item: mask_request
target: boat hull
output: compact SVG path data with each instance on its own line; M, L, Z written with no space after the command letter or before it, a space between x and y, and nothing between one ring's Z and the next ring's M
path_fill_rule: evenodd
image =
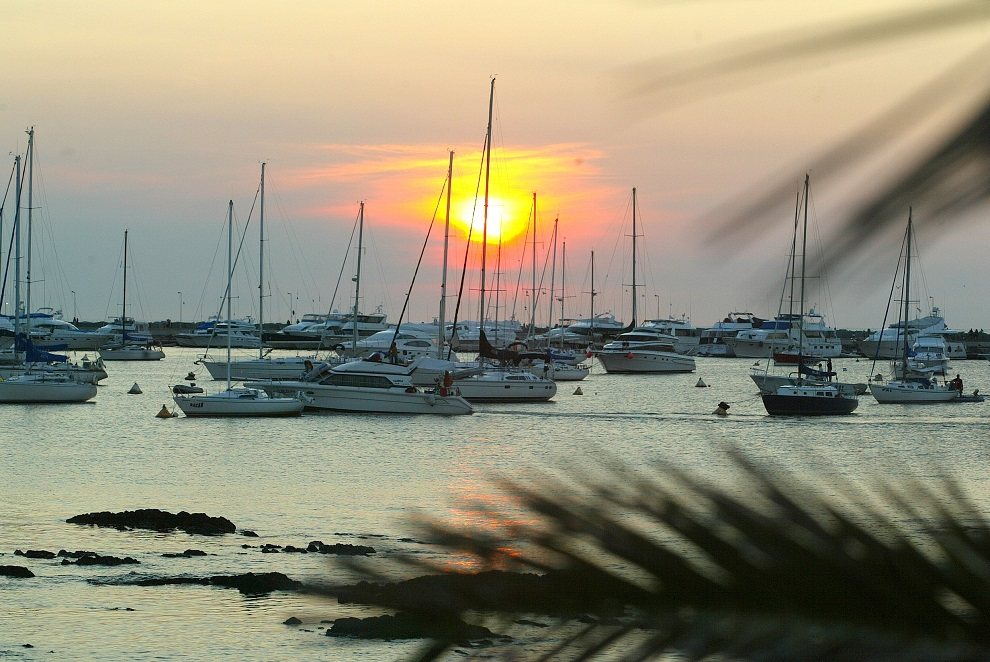
M557 387L555 382L543 379L527 380L517 380L510 378L494 378L489 375L482 374L456 380L455 384L460 390L463 398L471 402L526 402L547 401L553 398L557 392Z
M773 394L780 386L797 385L804 383L809 383L808 379L802 380L795 376L771 375L760 373L751 373L751 378L762 393ZM868 389L868 384L862 383L830 382L831 385L836 386L845 397L854 397L865 394Z
M826 416L851 414L858 406L858 399L843 397L828 397L793 395L768 394L764 393L762 397L767 412L771 415L798 416Z
M871 384L869 388L876 401L881 404L930 404L955 401L960 395L960 391L953 389L930 384L926 385L919 382L892 381L884 384Z
M43 403L47 404L62 403L80 403L88 401L95 397L97 393L97 388L95 384L67 381L25 380L18 377L14 377L0 382L0 403Z
M790 339L772 340L754 340L738 338L729 338L725 341L737 358L770 358L774 352L782 353L794 347L796 341ZM805 353L824 359L841 357L841 342L837 341L830 343L816 343L805 341L803 347Z
M412 392L400 387L386 389L330 385L306 382L290 381L286 382L250 382L245 385L251 388L261 388L274 397L296 393L303 399L306 410L319 410L344 412L388 414L414 414L461 415L473 413L473 408L464 398L454 395L441 395L432 391L424 392L418 389Z
M187 417L284 417L300 415L304 408L304 402L297 398L288 397L268 398L250 394L247 389L237 389L245 393L231 395L226 392L212 395L175 395L174 401Z
M100 358L104 361L155 361L163 359L165 355L163 351L158 349L151 349L139 347L130 348L126 348L100 350Z
M614 352L599 351L597 357L607 372L623 374L636 373L677 373L692 372L697 368L693 358L675 353L643 350L622 350Z

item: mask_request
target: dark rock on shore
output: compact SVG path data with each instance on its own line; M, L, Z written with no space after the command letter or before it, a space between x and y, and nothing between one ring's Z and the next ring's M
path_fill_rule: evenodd
M32 571L27 568L22 566L6 565L0 565L0 576L3 576L17 578L32 578L36 576Z
M355 545L340 543L328 545L319 540L310 542L306 551L314 553L356 556L366 556L377 552L373 547L360 545Z
M257 533L252 530L241 530L240 535L247 537L259 537Z
M368 604L421 613L451 614L470 609L492 609L511 608L522 612L570 616L591 612L599 617L621 615L628 600L637 597L628 595L609 578L578 571L553 571L543 575L497 571L489 571L475 574L451 574L419 577L395 583L381 584L363 582L336 590L338 602Z
M183 510L176 514L156 509L141 509L132 511L124 511L117 513L106 511L77 515L66 520L69 523L114 528L121 530L142 529L164 532L179 530L192 534L209 535L218 535L236 532L236 526L226 518L209 516L204 513L189 513Z
M291 617L282 622L285 625L300 625L302 622L299 618L295 617Z
M334 621L333 626L326 631L326 636L340 637L344 636L368 639L399 639L432 638L458 642L481 639L494 636L492 632L483 626L471 625L459 619L450 617L421 616L400 612L393 616L389 615L365 618L341 618Z
M299 590L302 586L301 582L296 581L279 572L257 573L250 572L239 575L219 575L207 577L177 577L126 579L116 582L118 584L144 586L183 585L207 585L238 589L242 594L263 594L278 590L287 591Z
M107 566L113 566L129 564L137 564L140 562L132 557L117 557L109 555L103 555L94 554L81 556L75 561L71 561L66 558L62 560L61 565L67 565L74 564L82 566L90 566L94 565Z
M179 553L163 553L161 557L170 558L189 558L202 556L206 556L208 554L202 550L194 549L188 549Z
M52 559L56 557L55 553L45 550L31 550L23 551L18 549L14 551L14 556L22 556L26 558L43 559Z
M75 558L80 558L86 556L97 556L96 552L82 550L70 551L60 549L56 556L60 557Z

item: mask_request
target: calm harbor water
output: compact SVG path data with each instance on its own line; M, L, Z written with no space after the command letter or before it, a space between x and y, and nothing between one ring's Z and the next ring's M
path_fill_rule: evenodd
M825 419L768 418L748 374L752 360L698 359L696 374L656 376L607 375L599 368L583 383L561 383L553 403L477 406L475 415L450 418L307 414L297 419L156 419L162 403L171 403L167 387L193 369L198 350L169 348L161 363L112 363L94 404L64 406L0 405L0 565L26 565L38 576L33 579L0 579L0 655L18 659L397 659L418 644L353 641L324 637L325 619L371 613L318 596L278 592L262 597L244 597L235 590L198 586L136 587L99 583L129 574L169 576L279 571L301 581L343 581L347 575L326 555L264 554L243 544L305 545L311 540L373 545L381 564L397 552L440 556L436 550L407 539L416 533L409 519L417 512L448 520L470 521L475 515L459 501L470 497L499 498L491 481L499 476L523 477L529 469L560 467L565 461L617 459L640 468L669 461L719 481L733 472L722 446L729 442L752 457L799 475L831 471L860 480L932 477L941 469L961 482L980 506L989 506L990 403L925 406L878 405L867 395L853 416ZM84 512L139 508L200 512L227 517L241 529L255 530L260 539L233 535L212 537L88 528L64 523L67 518ZM140 566L82 567L14 556L14 549L83 550L138 558ZM990 392L990 363L958 360L952 369L963 374L967 388ZM867 381L871 362L846 359L834 362L844 381ZM207 557L163 558L161 553L201 548ZM721 399L732 404L728 418L711 415ZM305 621L300 628L281 625L291 615ZM137 382L144 394L126 393ZM694 387L700 377L710 388Z

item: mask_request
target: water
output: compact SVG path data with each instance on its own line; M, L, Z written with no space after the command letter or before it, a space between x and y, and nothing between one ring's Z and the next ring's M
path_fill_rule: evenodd
M317 596L277 592L265 597L244 597L234 590L197 586L135 587L93 583L130 574L176 576L278 571L302 581L346 582L347 572L322 555L266 554L240 545L270 543L304 546L311 540L373 545L380 565L398 551L444 560L435 549L404 539L417 534L409 518L417 513L470 524L482 516L461 504L466 497L501 503L492 481L499 476L524 477L530 469L553 468L577 459L588 464L615 458L639 468L670 461L716 480L729 479L733 467L721 451L727 441L755 458L800 474L819 475L825 470L865 480L932 477L941 468L961 482L981 506L989 503L987 404L917 406L879 405L866 395L853 416L827 419L776 419L767 417L748 374L750 360L699 359L696 374L655 376L608 375L598 370L582 383L561 383L554 403L476 406L475 415L448 418L308 414L296 419L156 419L155 413L170 400L167 388L191 370L198 350L171 348L160 363L113 363L94 404L61 406L0 405L0 564L25 565L39 576L29 580L0 578L0 655L18 659L80 659L263 659L320 657L347 660L397 659L418 644L339 640L325 637L323 620L373 612ZM261 538L114 531L66 524L65 519L87 511L157 508L223 515ZM139 559L138 566L82 567L13 556L14 549L87 550ZM984 361L956 362L968 389L990 389L990 366ZM845 381L867 381L870 361L839 360L834 363ZM207 557L168 559L160 555L191 548L207 551ZM722 399L732 404L728 418L711 415ZM292 615L305 621L299 629L280 624ZM126 393L135 381L145 392L139 396ZM711 388L695 388L700 376Z

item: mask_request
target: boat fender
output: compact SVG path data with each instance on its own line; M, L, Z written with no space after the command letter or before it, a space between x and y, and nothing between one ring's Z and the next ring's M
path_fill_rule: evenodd
M427 394L426 398L425 398L427 403L433 407L436 403L436 396L431 393L432 394Z
M720 401L717 406L713 413L714 415L723 416L727 416L730 405L724 401Z
M631 359L633 358L633 354L632 352L628 352L625 356L627 359Z

